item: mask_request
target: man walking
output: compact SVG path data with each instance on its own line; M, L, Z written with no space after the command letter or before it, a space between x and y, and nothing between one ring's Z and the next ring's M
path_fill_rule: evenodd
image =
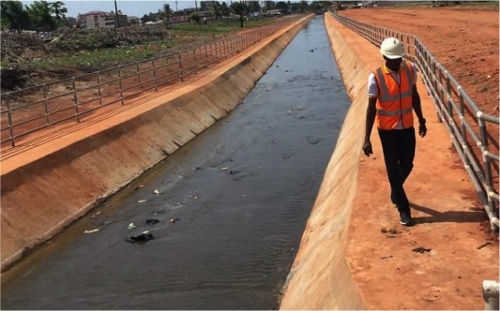
M416 87L417 73L415 65L403 59L405 55L403 44L397 38L387 38L381 43L380 51L386 63L369 75L368 82L368 105L366 117L366 129L363 150L366 156L373 154L370 138L373 125L376 119L379 136L381 141L388 178L391 190L390 196L392 203L396 205L400 215L400 224L407 226L412 225L410 205L403 186L413 167L416 143L415 132L413 125L413 110L418 118L419 127L418 132L421 137L425 136L427 131L426 122L422 112L420 98Z

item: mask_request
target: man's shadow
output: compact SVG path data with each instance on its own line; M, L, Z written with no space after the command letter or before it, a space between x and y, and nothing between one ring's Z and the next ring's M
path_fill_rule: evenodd
M418 211L428 214L430 216L418 217L413 217L415 224L429 223L444 222L467 223L471 223L475 222L479 223L484 221L488 219L488 218L484 209L478 208L471 208L470 211L452 211L440 212L427 207L426 207L412 203L410 203L411 208Z

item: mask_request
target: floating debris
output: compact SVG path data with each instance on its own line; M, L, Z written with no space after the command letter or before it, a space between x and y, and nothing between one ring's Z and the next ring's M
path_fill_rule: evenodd
M145 231L139 234L135 235L133 235L125 241L133 243L138 242L144 242L149 241L155 239L155 236L151 233L149 231Z
M89 234L87 233L92 233L100 231L100 229L92 229L88 230L85 230L84 233Z
M161 193L159 190L155 189L154 192L157 196L158 195Z
M137 201L139 202L137 203L144 203L148 201L146 199L142 199Z
M174 223L178 221L180 219L178 218L172 218L171 220L170 218L170 223Z
M153 225L160 222L160 220L158 219L146 219L144 223L144 224L149 225Z
M131 223L129 224L127 229L130 230L136 228L136 225L133 223Z

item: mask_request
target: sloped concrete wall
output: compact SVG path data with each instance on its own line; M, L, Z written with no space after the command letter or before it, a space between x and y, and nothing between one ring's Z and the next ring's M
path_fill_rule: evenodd
M321 187L302 238L300 247L288 278L286 288L279 309L341 310L366 309L362 296L352 277L350 269L345 259L345 255L350 214L352 210L354 196L356 192L359 158L363 143L367 100L366 79L369 72L365 65L351 49L349 43L337 32L331 15L325 13L325 23L331 46L345 86L353 104L347 114L333 154L327 167Z
M179 90L153 94L150 101L112 117L94 125L92 135L78 141L61 143L62 148L47 154L35 161L1 172L1 271L5 270L33 248L48 239L88 211L102 199L114 193L193 138L235 108L254 86L257 81L299 31L314 15L310 15L283 30L278 32L201 79Z

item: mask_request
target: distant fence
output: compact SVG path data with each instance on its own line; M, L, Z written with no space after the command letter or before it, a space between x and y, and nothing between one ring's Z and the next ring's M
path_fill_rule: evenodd
M114 105L118 107L127 103L127 101L145 92L179 82L205 68L238 53L297 20L303 16L285 18L278 23L261 27L241 34L210 42L195 48L150 59L53 82L35 86L2 94L1 105L1 142L2 148L10 146L15 147L18 139L45 128L64 122L80 122L82 118L97 110Z
M498 229L499 225L498 206L499 202L498 187L498 177L499 149L498 144L499 118L482 112L458 82L434 57L415 35L407 34L369 24L358 22L348 18L333 14L333 18L379 47L384 39L388 37L396 37L404 43L407 56L417 64L428 93L432 96L439 119L444 122L449 131L452 144L460 157L486 211L493 229Z

